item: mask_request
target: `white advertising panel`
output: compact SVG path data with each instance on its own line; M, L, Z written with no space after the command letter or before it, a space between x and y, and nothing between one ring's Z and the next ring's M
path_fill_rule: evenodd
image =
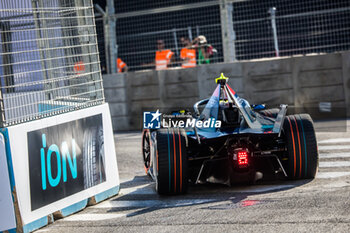
M24 225L49 214L119 185L119 180L113 133L108 104L92 107L10 127L8 129L19 208Z
M0 232L5 230L12 229L16 227L16 223L14 211L13 201L11 195L11 189L9 177L7 161L6 157L5 142L4 138L2 134L0 134L0 211Z

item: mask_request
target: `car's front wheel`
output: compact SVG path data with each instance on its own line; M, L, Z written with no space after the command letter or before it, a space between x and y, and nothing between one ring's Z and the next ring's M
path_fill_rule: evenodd
M145 171L147 175L149 175L148 172L150 167L151 161L151 147L150 130L148 129L144 129L142 135L142 150L144 166Z

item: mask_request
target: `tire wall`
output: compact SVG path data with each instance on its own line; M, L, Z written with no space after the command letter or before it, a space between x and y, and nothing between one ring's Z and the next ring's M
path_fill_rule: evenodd
M204 65L188 69L173 69L158 71L153 70L133 72L122 74L103 75L106 101L109 102L114 130L134 130L142 128L142 111L159 109L165 111L172 107L180 109L186 107L191 110L195 101L209 97L212 93L216 85L214 80L222 71L229 79L229 85L242 97L246 98L251 104L260 103L266 103L269 108L278 106L282 103L289 105L289 113L308 113L315 119L319 118L326 119L337 117L350 116L350 102L350 52L337 53L320 55L311 55L296 57L286 57L275 59L265 59L253 61Z

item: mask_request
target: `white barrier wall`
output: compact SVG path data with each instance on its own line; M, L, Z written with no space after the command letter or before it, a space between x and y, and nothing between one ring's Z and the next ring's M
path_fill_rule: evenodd
M12 159L12 163L18 203L18 208L23 226L65 208L119 186L119 180L112 127L108 104L88 108L14 126L8 128L8 134Z
M7 162L5 146L5 140L2 134L0 134L0 211L0 232L6 230L16 228L16 223L13 203L11 195L11 188Z

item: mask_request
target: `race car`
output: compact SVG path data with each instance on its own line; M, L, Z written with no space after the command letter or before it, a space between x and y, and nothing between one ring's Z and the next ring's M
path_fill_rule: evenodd
M247 100L240 98L234 90L227 84L228 78L222 74L216 81L217 85L211 97L200 101L194 104L194 111L191 115L184 111L175 113L176 118L171 120L180 122L186 119L190 124L181 125L173 122L158 129L144 129L142 136L142 149L145 171L156 182L156 190L159 194L172 195L186 193L190 183L199 184L208 182L232 185L239 183L254 183L261 179L311 179L315 177L318 169L318 153L316 137L312 119L308 114L287 115L287 105L280 105L279 109L266 110L264 105L250 105ZM216 122L207 127L202 127L205 121Z

